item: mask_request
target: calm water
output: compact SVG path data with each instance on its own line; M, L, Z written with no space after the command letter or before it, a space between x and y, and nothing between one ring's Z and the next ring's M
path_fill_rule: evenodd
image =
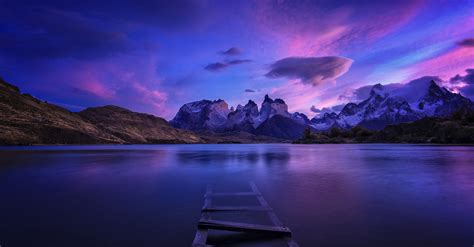
M0 246L5 247L30 246L189 246L193 239L206 185L211 182L217 191L247 191L248 181L254 181L282 221L292 229L295 239L303 246L474 246L474 147L398 145L271 145L164 145L142 146L84 146L1 148L0 155Z

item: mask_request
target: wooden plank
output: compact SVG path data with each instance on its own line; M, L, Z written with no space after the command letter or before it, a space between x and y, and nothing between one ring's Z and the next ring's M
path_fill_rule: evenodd
M210 229L230 231L245 232L267 233L278 234L287 236L291 236L291 231L286 227L274 226L243 223L234 222L218 220L211 220L201 219L198 224L201 227Z
M261 195L257 196L257 199L261 205L261 206L265 207L269 207L269 205L263 197L260 192L256 186L254 182L249 182L253 192L257 193ZM279 226L282 227L284 226L282 222L281 222L273 211L269 211L268 214L269 217L272 222L275 226Z
M287 246L290 247L299 247L299 245L295 242L297 241L295 241L290 237L286 237L284 238L287 243Z
M195 247L206 247L211 246L206 244L208 235L208 229L204 228L202 228L198 226L198 227L192 246ZM211 218L210 212L202 212L201 217L201 219L205 219L210 220ZM205 205L207 205L211 206L212 204L212 198L205 198ZM212 193L212 188L209 184L206 189L206 193Z
M269 206L268 202L264 199L254 182L250 182L250 185L253 192L260 194L260 196L257 196L257 198L259 202L263 207L267 207ZM283 226L283 224L276 215L273 211L270 211L267 213L270 219L275 226ZM287 242L287 246L290 247L299 247L299 245L290 237L292 236L285 236L284 239Z
M273 210L269 207L255 206L213 206L209 207L205 207L201 210L204 211L269 211Z
M205 197L220 196L254 196L261 195L254 192L223 192L219 193L207 193L204 195Z
M205 200L204 205L195 238L192 245L194 247L212 247L212 245L207 245L208 229L243 232L266 233L281 235L289 247L300 247L291 237L291 230L283 225L264 198L254 183L250 182L252 192L220 193L213 193L210 185L208 185L205 195L204 194ZM211 211L249 211L251 210L261 210L266 211L273 224L273 226L243 223L218 220L211 220ZM212 196L256 196L261 206L212 206Z
M208 235L208 229L202 228L198 228L195 237L193 241L192 247L210 247L213 245L208 245L206 244Z

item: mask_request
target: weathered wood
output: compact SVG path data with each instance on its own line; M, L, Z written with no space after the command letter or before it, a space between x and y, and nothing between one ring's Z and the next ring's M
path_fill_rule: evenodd
M220 196L255 196L260 195L260 194L253 192L225 192L217 193L213 192L215 193L207 193L204 195L205 197Z
M273 210L269 207L255 206L213 206L209 207L205 207L201 210L204 211L269 211Z
M269 207L269 205L263 197L260 192L256 186L254 182L249 182L253 192L257 193L261 195L257 196L257 199L261 205L261 206L265 207ZM278 218L274 212L271 211L267 213L270 219L275 226L283 226L283 224Z
M204 228L202 228L198 226L198 227L192 246L195 247L207 247L211 245L207 245L208 229ZM211 216L210 213L206 211L207 212L202 212L201 217L201 219L211 220ZM207 205L211 206L212 204L212 198L208 197L210 198L205 198L205 205ZM206 189L206 195L207 193L211 194L212 192L212 188L209 184Z
M202 210L201 218L198 223L198 227L192 247L209 247L213 245L207 245L208 231L210 229L230 231L243 232L264 233L281 236L286 242L288 247L300 247L291 237L291 230L283 224L272 210L254 183L250 181L250 187L252 188L252 192L220 193L213 193L210 185L208 185L204 198L205 198L204 206ZM219 220L211 220L211 211L266 211L273 225L264 225L244 223L234 222ZM256 196L260 206L212 206L212 196Z
M193 247L213 247L213 245L208 245L206 244L208 235L208 229L203 228L199 229L198 227L192 246Z
M275 226L263 225L244 223L240 223L227 221L217 220L211 220L201 219L198 224L200 227L205 228L219 230L233 231L242 232L267 233L278 234L287 236L291 236L291 231L286 227Z
M254 182L250 182L250 184L252 191L259 194L259 196L257 196L257 198L259 202L263 207L267 207L269 206L268 202L264 199ZM283 226L283 224L276 215L273 211L270 211L267 213L270 219L275 226ZM290 237L292 236L284 236L284 240L286 241L288 247L299 247L299 245Z
M291 237L287 237L285 236L284 238L287 243L287 246L290 247L299 247L299 246L296 241L294 241Z

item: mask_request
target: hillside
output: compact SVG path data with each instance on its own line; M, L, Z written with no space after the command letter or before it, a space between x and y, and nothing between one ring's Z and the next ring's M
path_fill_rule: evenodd
M22 145L45 144L94 144L127 143L191 143L202 142L198 136L189 132L173 128L164 119L147 114L137 113L121 108L113 106L91 108L79 113L73 113L63 108L37 99L28 94L22 94L18 88L0 79L0 145Z
M197 135L189 131L174 128L168 124L166 120L149 114L133 112L127 109L110 105L108 106L89 108L78 113L82 117L100 128L128 143L198 143L202 141Z

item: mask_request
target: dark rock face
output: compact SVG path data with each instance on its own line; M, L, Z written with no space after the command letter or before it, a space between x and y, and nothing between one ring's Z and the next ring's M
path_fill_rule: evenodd
M227 119L225 126L225 130L230 131L238 130L253 133L255 129L255 127L258 123L256 122L259 115L258 108L257 104L250 99L247 104L242 107L241 105L237 106L236 110L228 114Z
M426 117L440 117L447 116L458 110L467 109L467 110L474 109L474 103L458 94L452 93L445 89L440 87L433 81L424 81L423 78L408 83L405 88L401 88L391 91L385 90L384 86L380 84L374 85L367 99L358 104L352 103L348 103L339 114L326 114L319 118L314 118L311 120L313 128L323 131L336 127L346 129L356 126L361 126L369 129L376 130L383 129L386 125L410 122Z
M304 114L302 113L296 112L294 113L293 113L291 118L299 122L299 123L307 125L311 123L311 122L308 117Z
M445 89L440 87L432 80L429 87L428 92L419 103L424 106L423 107L428 109L425 116L429 116L442 117L451 115L455 111L466 109L474 109L474 104L468 99L458 94L452 93Z
M281 115L276 115L265 121L256 129L256 133L260 135L270 136L285 139L296 139L301 137L304 131L307 127L307 125L299 123L299 122L291 118L286 117Z
M314 126L318 126L318 129L329 129L337 125L336 121L338 118L338 114L334 113L336 112L332 112L330 113L324 113L324 115L320 118L314 118L310 120L311 122ZM349 105L348 103L346 106Z
M21 94L18 88L0 79L0 145L61 144L89 144L112 143L132 143L169 142L196 142L199 138L190 134L184 134L179 130L175 130L167 124L165 120L150 115L132 112L122 108L111 106L89 109L77 114L58 106L46 103L27 94ZM142 130L146 127L151 130Z
M266 94L259 113L260 123L278 114L278 115L282 115L287 117L291 117L291 116L288 112L288 107L286 103L281 99L277 99L273 100L267 95Z

